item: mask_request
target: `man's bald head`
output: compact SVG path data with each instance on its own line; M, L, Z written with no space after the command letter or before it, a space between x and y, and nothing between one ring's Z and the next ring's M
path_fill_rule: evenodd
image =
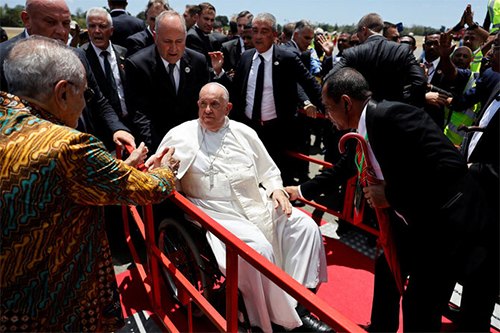
M67 42L70 30L71 14L69 8L64 0L26 0L25 10L21 14L21 18L26 28L29 35L38 35Z

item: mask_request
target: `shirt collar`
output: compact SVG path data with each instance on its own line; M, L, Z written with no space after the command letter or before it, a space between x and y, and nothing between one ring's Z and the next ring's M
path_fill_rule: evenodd
M440 57L439 56L436 60L432 61L432 62L434 69L436 69L440 61ZM425 64L429 63L424 57L424 64Z
M107 51L112 57L113 50L112 45L110 40L107 50L103 50L95 46L91 40L90 43L94 49L98 57L100 57L102 52L105 51Z
M369 103L366 103L361 114L358 124L357 132L364 137L366 136L366 131L367 133L366 126L366 112L368 104Z
M169 64L170 63L166 61L166 60L161 57L163 63L165 67L168 73ZM181 59L180 59L175 63L175 67L178 69L180 69L180 63Z
M267 51L263 53L255 52L253 59L255 60L259 55L262 55L265 61L268 62L272 60L273 52L274 45L272 45Z

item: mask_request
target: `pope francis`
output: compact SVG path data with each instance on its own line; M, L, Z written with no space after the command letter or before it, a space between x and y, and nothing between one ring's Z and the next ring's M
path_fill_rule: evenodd
M175 154L182 162L177 175L177 188L194 204L224 227L306 287L312 289L317 288L320 283L327 281L326 259L321 232L315 222L303 212L292 207L283 188L280 172L253 129L227 117L232 107L227 90L219 83L209 83L202 88L199 95L199 119L186 122L169 131L158 148L159 153L166 147L175 147ZM265 332L273 332L273 323L291 329L298 327L299 331L331 331L328 326L318 320L286 293L250 265L240 258L239 271L239 285L249 316L251 326L258 326ZM225 244L208 231L207 238L221 270L225 274Z

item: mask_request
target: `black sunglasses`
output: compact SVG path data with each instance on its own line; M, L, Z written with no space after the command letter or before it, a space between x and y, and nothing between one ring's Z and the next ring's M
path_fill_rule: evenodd
M352 45L358 45L361 43L358 41L350 41L349 44Z
M84 91L83 96L84 94L84 98L87 103L91 101L95 95L95 92L89 87L87 87ZM66 80L70 85L75 85L73 82ZM59 81L55 81L53 85L55 86Z

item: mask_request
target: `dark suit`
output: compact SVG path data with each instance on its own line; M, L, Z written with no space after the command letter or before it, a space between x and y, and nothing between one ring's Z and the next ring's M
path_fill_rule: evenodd
M128 15L125 11L119 10L113 10L110 14L112 18L113 24L113 34L110 39L113 44L117 44L126 47L126 39L130 36L145 29L146 27L144 21L136 17Z
M489 222L485 230L484 237L488 252L486 259L480 265L476 273L467 275L463 283L463 290L460 311L460 331L478 331L485 332L490 330L490 320L499 292L499 255L500 251L499 244L499 210L498 205L500 201L499 194L500 190L499 185L499 127L500 129L498 109L487 125L482 135L468 159L468 163L472 163L469 169L474 179L478 182L485 193L489 209ZM479 124L486 110L500 94L500 83L498 79L496 84L490 91L489 98L484 102L476 124ZM475 132L467 134L463 144L464 157L468 156L470 141ZM476 86L479 91L480 86Z
M140 50L156 43L153 35L147 28L143 30L130 36L126 40L127 56L128 57Z
M218 40L211 34L205 35L205 33L195 25L188 32L186 38L186 47L187 47L202 54L206 57L208 66L212 68L211 60L210 55L209 57L208 52L219 51L221 47Z
M215 31L211 34L215 40L217 40L219 46L220 46L224 43L228 41L229 41L229 37L226 35L220 33L216 31ZM220 51L220 48L219 49Z
M176 95L161 57L158 52L155 44L136 53L126 60L126 73L127 77L126 86L127 108L133 117L139 142L144 141L148 147L150 153L155 153L157 148L164 136L169 130L185 121L198 118L198 108L197 103L199 92L204 85L209 82L210 77L208 68L205 58L199 53L186 48L180 62L180 78L178 91Z
M343 67L352 67L361 73L367 81L373 94L372 98L377 101L383 100L407 102L413 105L419 106L423 106L425 103L426 81L424 72L419 66L415 58L408 45L392 42L380 35L371 35L363 44L353 47L344 50L340 61L334 63L331 73ZM405 100L404 91L405 85L411 85L409 100Z
M484 195L468 172L466 164L459 152L423 110L401 103L384 101L378 104L370 101L366 113L366 124L368 139L386 181L385 194L392 210L402 215L408 224L395 216L391 218L403 274L410 274L410 279L403 298L404 331L440 331L442 309L447 303L455 282L457 271L474 260L471 256L475 250L469 242L479 234L487 219L481 211L484 207ZM377 269L381 266L377 260L373 307L382 318L372 316L372 328L374 332L397 330L399 315L399 295L393 279L382 277L390 288L381 293L376 279L385 274ZM332 169L317 176L312 180L301 185L302 194L309 199L329 189L357 172L353 165L355 149L350 149Z
M290 134L295 130L299 99L298 92L298 84L300 84L314 105L322 105L321 98L321 87L316 79L311 76L298 57L292 53L279 47L273 46L272 69L273 93L277 118L268 124L263 125L249 120L245 113L248 77L253 63L253 57L257 51L254 49L245 51L241 56L240 61L235 70L235 74L232 79L227 76L223 76L220 81L230 90L231 101L233 102L233 110L229 116L235 119L244 122L256 130L271 156L275 161L280 169L285 183L291 182L292 175L287 174L290 169L285 153L287 149L295 149L297 142L296 136ZM279 141L275 138L287 138Z
M92 89L95 93L94 97L86 106L82 113L83 122L79 121L78 129L83 132L92 134L104 141L112 139L112 135L119 130L130 131L120 120L118 116L100 90L89 63L83 51L75 48L74 50L80 59L85 69L88 87ZM12 44L21 39L26 38L26 34L24 32L6 42L0 44L0 68L2 89L7 89L7 84L3 70L3 64L10 51ZM95 125L98 124L104 124L105 131L97 131Z
M224 70L228 72L234 69L238 63L240 59L241 55L241 42L239 36L233 39L226 42L222 44L221 48L221 52L223 53L224 58L224 62L223 66Z
M117 115L120 115L121 109L121 105L113 105L111 96L112 92L111 87L108 83L106 76L99 61L98 57L93 47L90 44L92 43L87 43L80 48L85 54L94 74L96 80L102 93L111 104L117 113ZM115 54L120 75L122 85L125 86L125 72L124 67L125 61L125 57L127 50L122 46L111 44ZM106 137L105 145L109 148L114 149L114 144L106 134L106 129L100 122L95 125L95 130L99 137ZM129 126L131 126L125 118L119 116L121 121Z

